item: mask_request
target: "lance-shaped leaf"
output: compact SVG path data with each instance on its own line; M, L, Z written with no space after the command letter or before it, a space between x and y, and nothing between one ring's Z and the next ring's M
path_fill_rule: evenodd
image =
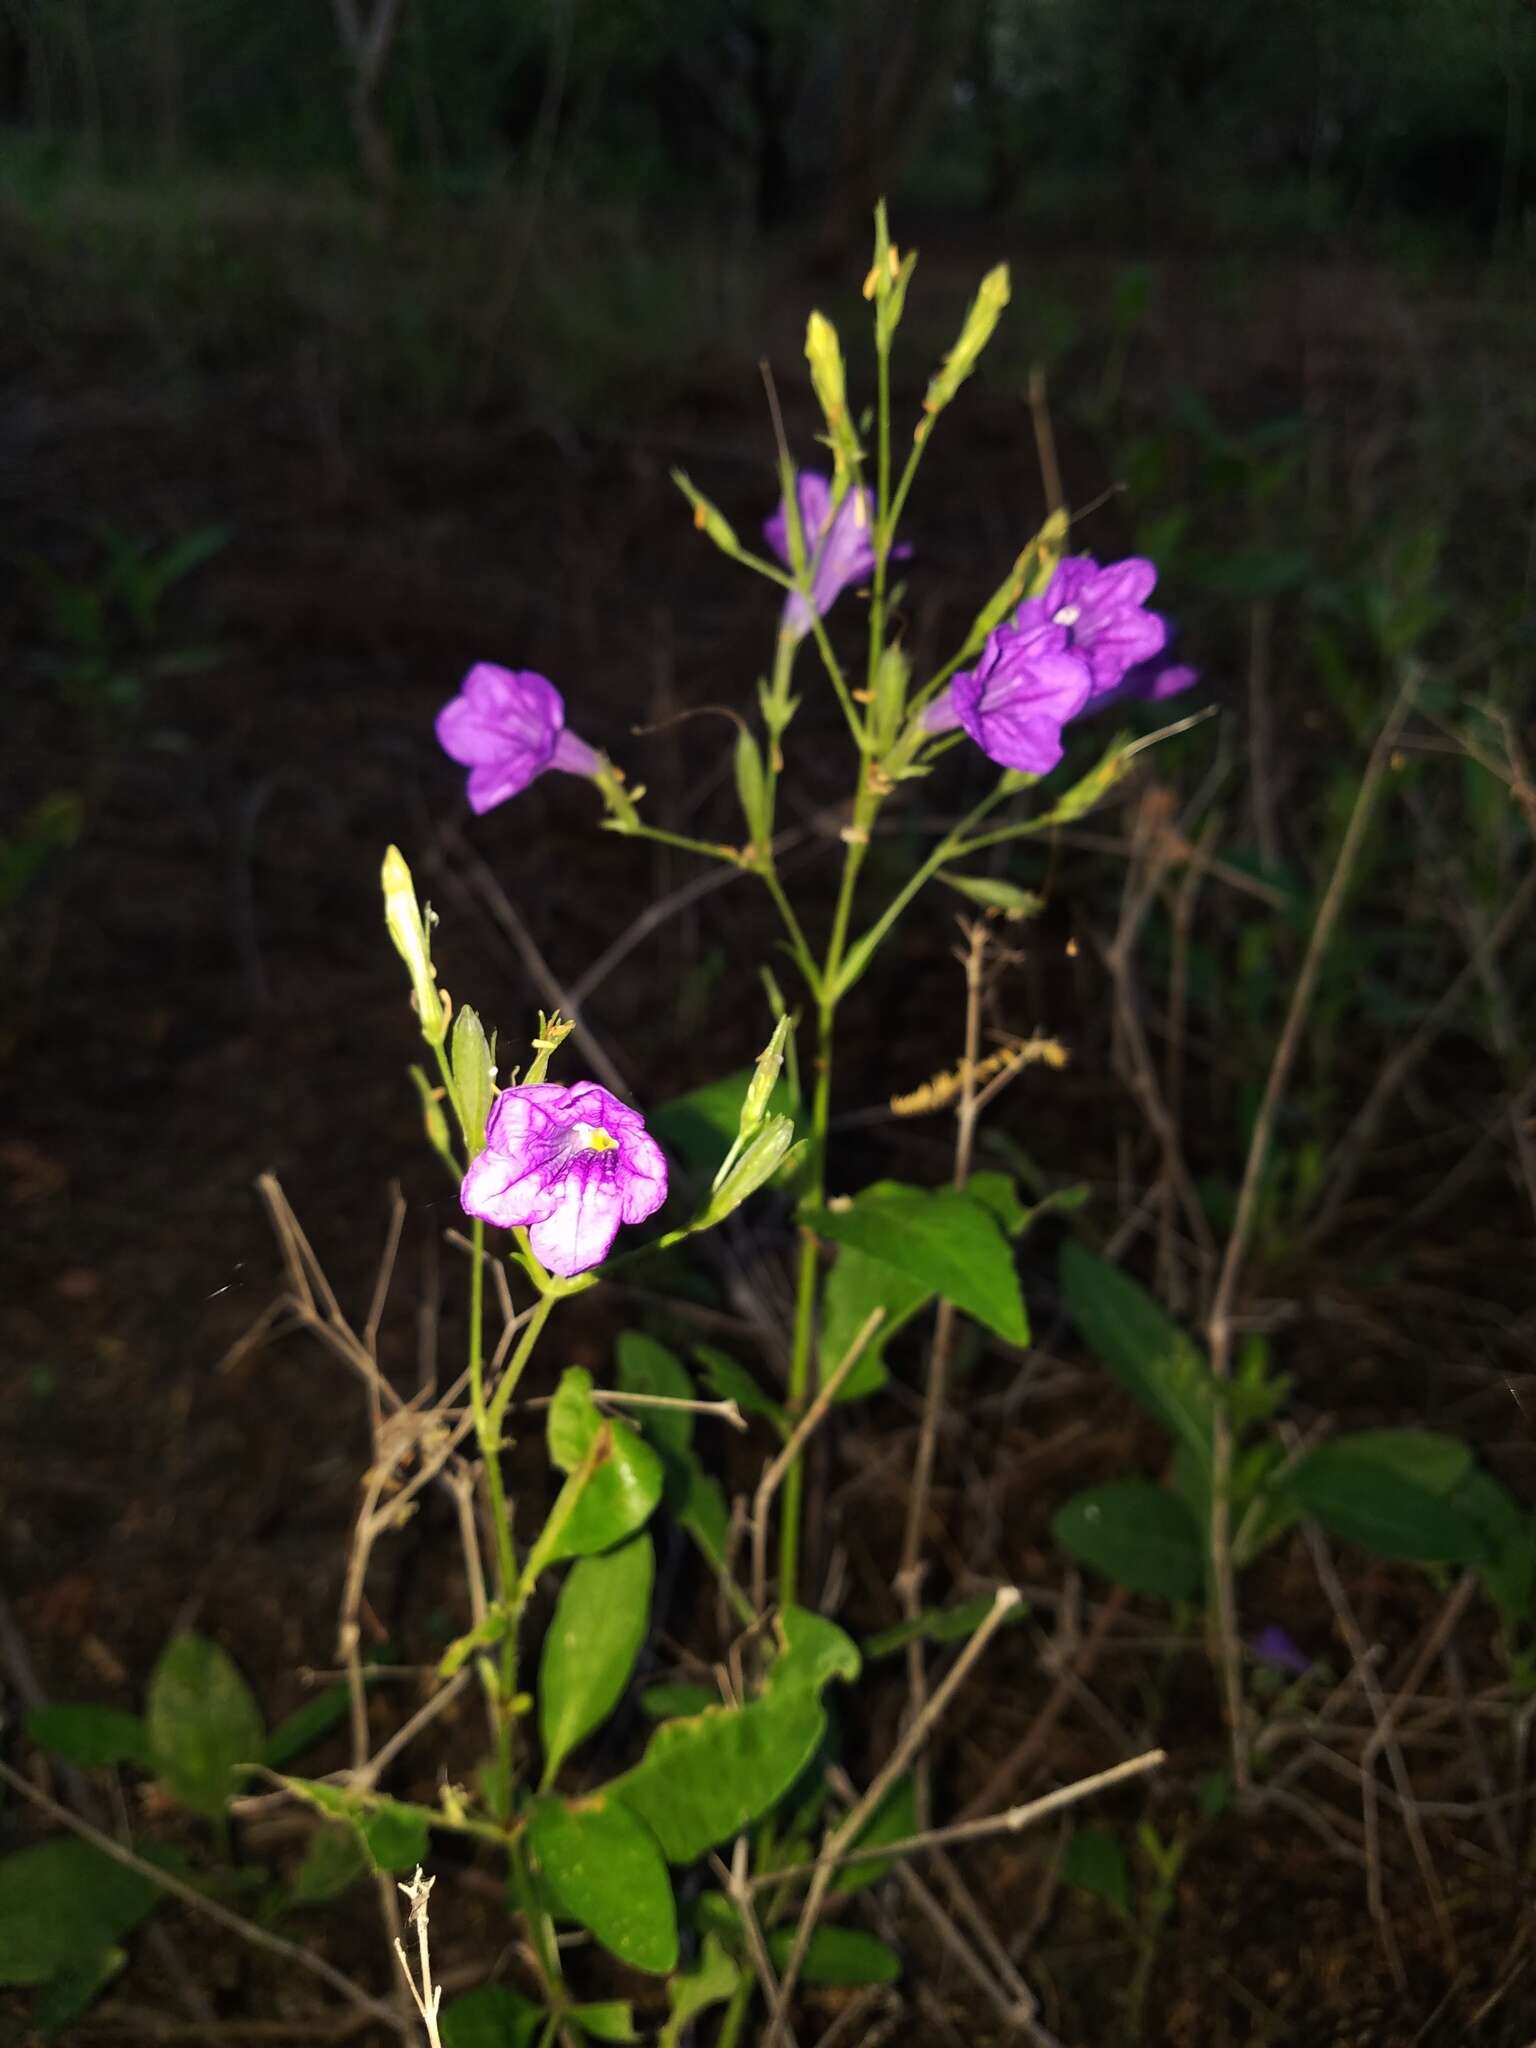
M559 1906L590 1931L604 1947L629 1966L653 1974L664 1975L676 1965L678 1950L676 1911L669 1873L656 1837L631 1808L614 1796L617 1788L612 1786L586 1799L569 1802L543 1796L534 1803L527 1826L530 1844Z
M1369 1450L1363 1452L1347 1441L1323 1444L1303 1458L1289 1477L1287 1490L1304 1512L1312 1515L1333 1533L1382 1557L1412 1561L1482 1564L1491 1554L1487 1532L1448 1498Z
M607 1552L578 1560L564 1582L543 1646L539 1679L540 1734L545 1756L544 1785L551 1783L569 1752L606 1719L624 1691L647 1628L654 1571L654 1548L648 1535L642 1533Z
M440 2025L443 2048L532 2048L548 2019L547 2011L504 1985L487 1983L443 2006Z
M1069 1241L1061 1253L1060 1280L1067 1307L1088 1344L1121 1385L1197 1459L1201 1470L1209 1472L1215 1389L1204 1358L1145 1290L1119 1269Z
M869 1254L850 1244L841 1245L823 1285L819 1337L821 1377L824 1382L847 1354L875 1307L883 1309L884 1317L853 1368L839 1386L836 1398L843 1402L866 1397L884 1387L889 1375L883 1358L886 1346L899 1330L935 1296L927 1279Z
M1029 1329L1011 1249L988 1207L953 1189L929 1190L883 1181L863 1190L859 1196L809 1212L803 1219L816 1233L857 1249L917 1281L1014 1345L1028 1344Z
M125 1762L152 1769L153 1759L147 1728L140 1717L100 1706L60 1704L33 1709L27 1716L26 1729L33 1742L79 1768L111 1767Z

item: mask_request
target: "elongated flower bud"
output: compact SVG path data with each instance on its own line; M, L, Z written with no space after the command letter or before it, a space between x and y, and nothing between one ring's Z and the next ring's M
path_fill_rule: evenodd
M417 898L410 869L396 846L389 846L382 865L381 878L384 897L386 927L409 972L424 1039L430 1044L442 1044L447 1034L448 1018L438 992L431 960L428 927Z

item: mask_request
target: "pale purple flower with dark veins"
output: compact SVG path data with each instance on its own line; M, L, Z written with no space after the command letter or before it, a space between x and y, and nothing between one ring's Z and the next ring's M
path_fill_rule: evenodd
M461 1203L467 1214L503 1228L527 1228L532 1253L553 1273L569 1278L604 1260L620 1225L640 1224L664 1203L668 1184L666 1159L639 1115L595 1082L569 1087L543 1082L506 1088L496 1097L487 1123L486 1148L471 1161L461 1189Z
M1022 628L1051 623L1069 631L1070 645L1088 661L1095 697L1116 688L1131 669L1161 654L1169 635L1165 619L1143 607L1157 580L1156 565L1142 558L1130 558L1103 568L1088 556L1063 558L1042 596L1023 600L1015 615L1015 624Z
M592 748L565 729L565 706L559 691L544 676L531 672L513 672L491 663L478 663L468 671L456 696L437 714L436 731L440 745L452 759L469 767L467 798L475 813L483 813L524 790L541 773L549 767L584 776L596 774L600 759Z
M851 487L833 513L831 480L819 473L802 471L797 475L796 489L805 555L810 569L811 606L797 590L786 595L782 627L797 640L810 630L813 616L824 617L843 590L871 575L876 566L872 538L873 501L867 487ZM784 566L793 568L786 503L782 502L764 525L764 534Z
M931 733L960 727L999 765L1035 775L1047 774L1063 758L1062 728L1088 705L1093 689L1092 672L1082 654L1071 648L1068 628L1048 622L1024 627L1000 626L989 636L976 669L955 675L948 688L925 711L922 722Z

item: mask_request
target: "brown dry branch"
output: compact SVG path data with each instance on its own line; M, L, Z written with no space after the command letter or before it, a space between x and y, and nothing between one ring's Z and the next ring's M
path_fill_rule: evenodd
M921 1716L906 1730L886 1764L838 1827L830 1832L817 1861L770 2018L763 2048L772 2048L783 2040L788 2008L814 1928L841 1853L853 1842L927 1739L1007 1615L1019 1605L1019 1595L1014 1587L1000 1588L989 1613L957 1657L948 1674L928 1702Z
M1234 1443L1228 1408L1220 1393L1230 1376L1237 1296L1279 1110L1320 973L1374 809L1376 798L1413 700L1413 675L1409 672L1372 748L1296 982L1254 1125L1232 1228L1221 1264L1207 1325L1211 1370L1219 1392L1213 1415L1210 1552L1214 1598L1212 1651L1221 1683L1231 1745L1234 1782L1241 1791L1250 1783L1247 1727L1243 1696L1231 1524L1231 1490Z
M751 1533L753 1576L753 1602L760 1616L767 1605L767 1542L768 1520L774 1496L803 1451L804 1447L829 1410L841 1386L859 1362L885 1317L884 1308L876 1307L864 1321L843 1358L821 1386L814 1401L763 1475L754 1495L751 1516Z
M955 1310L950 1300L939 1302L929 1354L921 1424L895 1589L908 1622L919 1615L924 1572L923 1553L930 1489L947 1394L948 1374L955 1333ZM977 1117L978 1058L983 978L989 935L983 920L961 925L968 943L961 958L966 987L965 1040L961 1064L952 1185L961 1190L969 1177ZM908 1711L913 1722L920 1718L928 1697L925 1647L919 1630L907 1645ZM928 1826L931 1788L924 1758L913 1779L919 1828Z
M409 2037L402 2028L399 2013L371 1995L322 1958L226 1908L156 1864L141 1857L37 1789L25 1777L0 1760L0 1781L55 1823L83 1839L103 1855L135 1873L192 1910L238 1936L245 1943L277 1957L287 1965L318 1977L362 2014Z
M433 1983L429 1936L429 1898L436 1880L424 1878L421 1868L417 1866L410 1884L396 1887L408 1902L410 1925L416 1930L418 1942L417 1975L413 1973L402 1939L397 1936L393 1945L411 1998L426 2029L429 2048L443 2048L438 2021L443 1987Z

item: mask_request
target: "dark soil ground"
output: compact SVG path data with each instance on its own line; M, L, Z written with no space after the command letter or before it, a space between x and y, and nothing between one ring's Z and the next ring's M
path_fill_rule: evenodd
M280 1279L254 1178L276 1173L348 1309L364 1313L395 1179L410 1207L382 1348L398 1386L415 1383L425 1305L447 1361L456 1355L461 1264L442 1238L457 1209L419 1135L403 1069L415 1053L398 963L381 931L375 880L382 846L399 841L440 911L443 981L516 1041L548 995L477 893L467 842L567 987L646 906L691 877L687 857L597 834L589 792L558 777L472 824L429 721L473 658L541 668L565 690L574 726L650 786L649 814L692 833L733 836L723 718L630 730L742 697L770 645L772 593L740 582L696 537L666 475L678 458L747 531L763 508L771 452L749 358L732 355L613 402L626 427L553 433L515 409L321 419L286 371L252 359L174 390L97 341L62 360L11 342L3 404L6 547L79 562L86 519L157 534L228 521L235 539L175 602L177 628L223 650L205 672L155 684L137 716L107 731L31 678L45 623L27 583L4 618L6 812L58 786L87 792L86 832L12 930L0 1065L6 1284L0 1310L5 1692L133 1705L168 1634L195 1625L227 1645L274 1719L332 1662L340 1574L367 1446L362 1394L316 1346L293 1339L220 1366ZM1434 1891L1386 1794L1379 1853L1388 1939L1369 1915L1356 1764L1370 1724L1359 1699L1307 1694L1286 1803L1204 1824L1132 1993L1141 1948L1102 1904L1058 1882L1060 1837L1043 1830L966 1860L974 1895L1065 2041L1384 2048L1515 2048L1536 2033L1522 1836L1514 1715L1485 1604L1475 1601L1419 1689L1425 1746L1411 1750ZM1024 1798L1156 1742L1171 1751L1166 1773L1094 1810L1109 1825L1188 1829L1224 1736L1199 1632L1074 1578L1049 1538L1049 1515L1075 1485L1158 1464L1162 1451L1054 1315L1054 1224L1023 1255L1038 1351L971 1356L939 1475L933 1595L1012 1578L1033 1602L944 1727L934 1763L943 1811ZM1365 1271L1349 1245L1257 1275L1301 1414L1457 1427L1529 1498L1530 1217L1497 1155L1448 1212ZM996 1121L1054 1183L1088 1179L1100 1242L1147 1181L1144 1127L1108 1065L1108 989L1096 944L1112 928L1123 858L1064 845L1051 857L1051 907L995 990L995 1019L1069 1040L1070 1073L1025 1078ZM1201 319L1193 264L1156 367L1242 415L1371 404L1354 455L1414 396L1382 339L1397 315L1360 280L1276 270L1241 333ZM660 925L582 1008L644 1104L743 1064L765 1035L751 964L773 946L769 906L739 880ZM961 1007L949 908L926 899L848 1022L838 1079L839 1185L884 1172L943 1177L949 1129L878 1112L957 1053ZM910 633L920 661L951 639L1039 516L1028 416L993 386L957 412L918 499ZM813 1477L812 1565L852 1629L887 1625L917 1404L903 1387L827 1434ZM201 2008L146 1946L77 2039L259 2039L303 2041L321 2009L309 1986L173 1912ZM1497 1077L1469 1040L1434 1057L1357 1212L1364 1236L1425 1195L1470 1142ZM465 1619L449 1517L433 1504L377 1554L368 1608L403 1663L426 1665ZM999 2021L895 1891L888 1902L910 1962L891 2040L1000 2040ZM1388 1695L1407 1676L1451 1586L1346 1555L1340 1569ZM823 915L837 840L816 817L841 794L835 705L812 701L797 728L794 875L812 921ZM1341 1677L1350 1657L1299 1537L1243 1582L1248 1625L1275 1621ZM1195 1043L1187 1146L1199 1169L1237 1175L1229 1061L1214 1032ZM499 1906L468 1869L436 1895L442 1968L470 1982L506 1937ZM373 1982L388 1968L367 1898L304 1924L301 1938ZM674 1554L653 1655L714 1639L705 1588ZM856 1775L886 1752L904 1699L898 1659L846 1739ZM791 1232L780 1215L741 1244L761 1298L782 1310ZM1199 650L1220 698L1239 699L1246 618ZM1090 437L1062 430L1071 498L1086 502L1112 481ZM592 1312L561 1356L602 1370L615 1312ZM1090 545L1113 555L1127 535L1114 504L1092 521ZM1461 313L1450 301L1413 331L1452 349ZM376 1689L379 1728L403 1719L411 1685ZM449 1769L472 1769L477 1728L451 1725ZM761 1445L725 1450L727 1483L749 1483ZM1376 1042L1346 1066L1345 1100L1369 1083ZM433 1798L431 1755L395 1789ZM1088 269L1053 274L1059 291L1104 291ZM1123 841L1130 809L1095 822ZM1266 912L1227 902L1228 928Z

